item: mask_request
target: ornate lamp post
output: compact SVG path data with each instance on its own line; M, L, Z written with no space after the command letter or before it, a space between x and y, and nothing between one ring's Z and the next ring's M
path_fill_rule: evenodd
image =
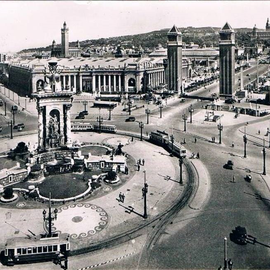
M223 143L222 142L222 134L223 126L220 122L217 126L219 131L219 144Z
M187 116L188 115L184 114L183 113L182 118L184 122L184 132L186 132L186 128Z
M151 112L150 109L147 108L145 111L145 112L147 116L147 124L149 124L149 116Z
M57 216L58 210L55 208L52 214L51 207L51 194L50 192L49 203L49 207L48 216L46 216L47 213L45 209L43 211L43 218L44 222L48 221L49 228L48 229L48 237L51 237L52 235L52 221L57 219Z
M142 189L142 194L144 201L144 211L143 218L146 219L147 217L147 198L148 188L148 184L146 182L146 171L144 171L144 187Z
M160 113L160 118L162 118L162 113L163 105L161 104L159 105Z
M141 129L140 140L142 141L143 140L142 135L142 131L144 127L144 123L143 122L139 122L139 128Z
M188 110L190 114L190 123L192 123L192 115L194 111L193 107L191 104Z
M179 184L182 185L183 183L183 172L182 168L184 161L184 160L186 156L186 152L182 151L181 150L180 148L179 164L180 170L180 180Z

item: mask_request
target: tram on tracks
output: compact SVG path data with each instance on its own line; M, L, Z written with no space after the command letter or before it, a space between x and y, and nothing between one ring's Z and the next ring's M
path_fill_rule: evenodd
M27 237L18 237L12 238L7 240L5 247L4 253L3 264L8 266L12 266L16 264L25 263L39 262L44 261L57 261L63 256L67 257L69 253L70 249L70 238L69 234L65 233L53 233L52 236L44 235L35 236Z

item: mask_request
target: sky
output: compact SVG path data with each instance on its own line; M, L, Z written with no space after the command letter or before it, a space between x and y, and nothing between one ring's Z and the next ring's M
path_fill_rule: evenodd
M258 28L265 28L267 17L270 17L270 2L266 1L0 1L0 23L1 29L0 48L0 52L15 52L22 49L46 46L50 45L54 39L59 44L61 40L61 28L65 20L69 29L69 41L103 38L125 35L143 33L155 30L172 27L174 24L179 27L194 26L192 27L210 26L221 27L228 21L233 28L246 27L252 28L256 24Z

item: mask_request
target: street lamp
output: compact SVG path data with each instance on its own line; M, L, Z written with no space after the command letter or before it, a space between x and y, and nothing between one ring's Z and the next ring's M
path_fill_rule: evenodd
M131 114L131 110L132 102L129 95L128 100L128 104L127 102L128 108L128 112L130 116Z
M246 129L246 125L244 128L243 143L244 141L244 158L248 157L247 156L247 140Z
M101 133L101 126L103 122L103 118L99 115L97 118L97 120L99 127L99 133Z
M14 104L11 108L11 112L13 116L13 125L15 125L15 115L18 111L18 107L15 105Z
M142 131L144 127L144 123L143 122L139 122L139 128L141 129L140 140L142 141L143 140L142 135Z
M46 216L47 213L45 209L43 211L43 218L44 222L48 221L49 228L48 229L48 237L52 237L52 221L57 219L57 216L58 210L56 209L55 208L52 215L51 206L51 194L50 192L49 199L49 207L48 216Z
M228 260L227 245L227 239L225 236L224 241L224 270L227 270L228 268Z
M186 132L186 125L187 119L187 115L184 113L182 116L183 121L184 119L184 132Z
M222 142L222 134L223 126L220 122L217 126L219 131L219 144L223 143Z
M146 171L144 171L144 187L142 189L142 194L144 201L144 211L143 218L146 219L147 217L147 198L148 188L148 184L146 182Z
M190 123L192 123L192 115L194 111L193 107L191 104L188 110L190 114Z
M171 156L173 156L174 144L174 136L172 135L170 136L171 142Z
M10 139L13 139L13 122L11 119L8 123L8 126L10 126Z
M145 111L145 112L147 116L147 124L149 124L149 116L151 112L150 109L147 108Z
M160 113L160 118L162 118L162 113L163 105L161 104L159 105Z
M183 171L182 167L184 162L184 160L186 156L186 151L180 149L179 163L180 171L180 180L179 184L182 185L183 183Z
M262 149L263 157L263 175L266 175L266 154L265 143L265 139L263 139L263 151Z

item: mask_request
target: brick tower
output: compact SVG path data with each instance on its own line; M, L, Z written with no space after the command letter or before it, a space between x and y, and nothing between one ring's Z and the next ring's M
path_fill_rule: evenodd
M220 54L219 58L220 62L219 61L220 69L220 78L219 82L220 92L220 97L225 99L232 97L235 91L235 35L234 31L230 25L226 23L219 33L220 37L219 42L219 50Z
M171 28L171 29L167 34L168 41L167 44L168 72L168 84L169 90L172 90L180 95L183 91L182 86L182 35L175 25Z

